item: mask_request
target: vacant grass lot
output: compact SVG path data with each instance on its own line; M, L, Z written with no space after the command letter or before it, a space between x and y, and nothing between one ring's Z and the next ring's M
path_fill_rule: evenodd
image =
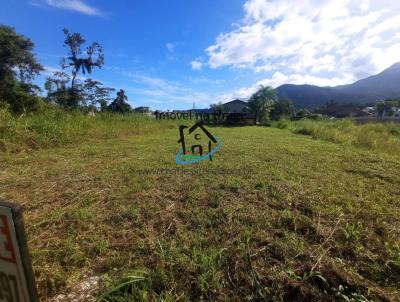
M153 168L175 168L174 156L178 148L178 129L165 127L164 131L132 136L109 138L103 141L91 141L31 152L0 154L0 177L1 197L22 204L25 210L25 219L34 268L43 301L50 301L56 294L73 291L74 285L86 276L102 276L103 282L99 297L104 301L177 301L202 300L261 301L400 301L400 155L319 140L283 129L256 127L228 128L211 128L212 133L224 138L224 146L212 162L206 161L183 169L206 168L231 168L251 170L251 175L228 175L216 174L140 175L139 170Z

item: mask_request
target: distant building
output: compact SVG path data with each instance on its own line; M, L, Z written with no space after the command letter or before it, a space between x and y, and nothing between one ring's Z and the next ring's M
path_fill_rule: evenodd
M149 107L145 107L141 106L142 107L138 107L134 109L135 112L140 113L148 113L150 112Z
M255 116L251 113L247 113L243 112L241 113L229 113L226 118L225 123L225 124L230 125L256 125L256 120Z
M225 120L225 124L230 125L256 125L256 119L254 114L250 112L250 109L247 102L237 99L223 104L223 113L227 115Z
M367 113L370 114L376 114L376 110L375 107L368 106L363 109L362 110Z
M238 99L231 101L223 104L224 112L233 113L240 113L249 112L249 108L248 103Z
M393 117L398 118L400 118L400 107L392 107L393 113Z

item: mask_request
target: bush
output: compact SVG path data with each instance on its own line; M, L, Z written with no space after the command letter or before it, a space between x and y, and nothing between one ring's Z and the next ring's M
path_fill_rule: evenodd
M289 127L290 123L290 121L286 119L280 119L280 120L274 123L273 122L273 127L275 127L281 129L285 129Z

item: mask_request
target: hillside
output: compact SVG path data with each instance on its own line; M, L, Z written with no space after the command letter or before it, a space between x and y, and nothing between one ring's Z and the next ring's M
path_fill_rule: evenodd
M312 108L323 105L330 100L334 100L340 103L366 103L389 98L400 98L400 63L396 63L387 69L378 74L358 81L352 84L332 87L322 87L311 85L300 85L286 84L278 87L277 90L280 97L285 97L291 99L297 107L301 108L303 107Z

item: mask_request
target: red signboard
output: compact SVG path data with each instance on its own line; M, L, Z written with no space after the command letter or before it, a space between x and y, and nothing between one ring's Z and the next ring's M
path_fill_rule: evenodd
M23 223L21 208L16 205L0 201L0 302L38 302L35 281L30 261Z
M7 222L7 216L3 215L0 215L0 260L4 260L16 263L14 249L12 243L10 231L9 226Z

